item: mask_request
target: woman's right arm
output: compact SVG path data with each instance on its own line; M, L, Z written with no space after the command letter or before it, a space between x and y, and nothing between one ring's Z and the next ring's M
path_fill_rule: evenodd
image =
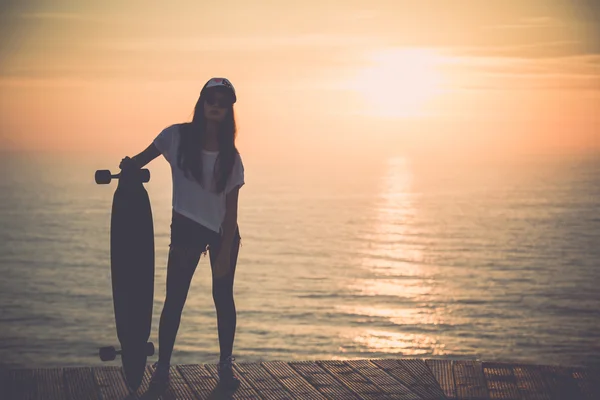
M131 158L126 157L121 161L120 168L123 169L129 162L133 161L134 165L138 168L142 168L150 162L159 156L161 153L153 142L147 148L140 153Z
M146 149L137 155L132 158L141 168L143 167L153 160L158 157L161 153L153 142Z
M147 164L160 155L163 154L166 160L170 163L173 156L172 154L175 149L175 140L179 125L175 124L163 129L160 133L145 150L131 158L125 157L121 162L120 168L122 169L130 166L133 167L142 168Z

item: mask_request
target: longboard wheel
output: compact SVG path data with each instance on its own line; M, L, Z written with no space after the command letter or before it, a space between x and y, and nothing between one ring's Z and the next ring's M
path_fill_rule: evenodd
M151 342L147 342L146 345L146 356L153 356L155 352L155 347L153 343Z
M116 347L110 346L106 347L103 347L99 349L99 356L102 361L112 361L116 359L117 352L115 348Z
M95 174L95 180L97 184L108 184L111 182L112 176L111 172L108 170L97 170Z

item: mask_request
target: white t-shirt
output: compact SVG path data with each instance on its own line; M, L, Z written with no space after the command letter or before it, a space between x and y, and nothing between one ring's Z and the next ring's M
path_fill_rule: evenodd
M154 140L155 145L171 166L173 191L172 196L172 205L174 210L179 213L218 233L221 233L221 227L224 220L226 209L226 194L236 187L244 186L244 169L241 157L237 154L231 174L227 181L225 189L222 193L217 193L204 189L189 173L189 179L185 176L184 172L177 164L177 154L180 136L180 124L176 124L164 129ZM219 151L209 151L198 149L202 151L203 169L203 183L207 189L214 188L214 169Z

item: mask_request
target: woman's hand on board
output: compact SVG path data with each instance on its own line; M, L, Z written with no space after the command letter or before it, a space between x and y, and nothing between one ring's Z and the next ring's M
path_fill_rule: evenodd
M120 170L131 169L139 169L140 167L136 160L127 156L126 157L122 159L119 165Z

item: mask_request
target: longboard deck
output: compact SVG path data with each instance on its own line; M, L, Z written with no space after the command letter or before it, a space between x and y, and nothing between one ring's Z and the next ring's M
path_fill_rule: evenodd
M147 344L150 334L153 308L155 260L153 218L148 194L138 171L122 171L119 177L119 182L114 194L111 215L110 244L112 290L117 336L121 346L121 359L126 380L131 390L136 390L141 384L147 360Z

